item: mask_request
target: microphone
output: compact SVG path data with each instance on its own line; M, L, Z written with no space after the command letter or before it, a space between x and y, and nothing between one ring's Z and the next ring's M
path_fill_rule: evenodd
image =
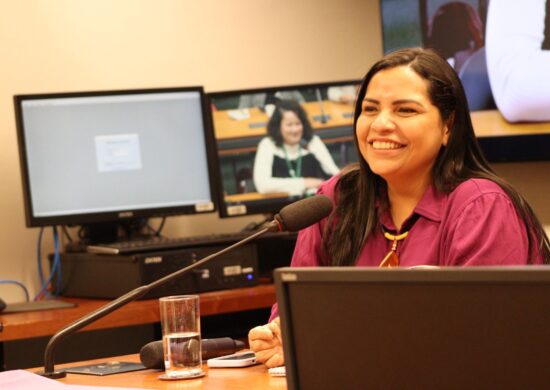
M315 196L302 199L284 207L279 213L274 216L274 220L281 224L279 231L284 231L295 232L303 229L319 221L330 214L333 208L332 201L327 196L321 195L315 195Z
M324 108L321 93L319 88L316 88L315 92L316 94L316 98L319 104L320 111L320 115L319 116L315 116L314 118L324 124L330 119L330 116L326 114Z
M230 246L212 254L192 264L159 279L147 285L141 286L127 293L66 326L51 337L45 349L44 356L44 371L38 374L53 379L63 378L67 375L64 371L55 371L54 358L55 347L66 337L112 312L126 304L140 298L153 289L169 282L215 258L247 243L268 232L276 232L287 231L294 232L302 229L328 216L332 210L332 201L324 195L318 195L303 199L284 207L265 228Z
M228 337L221 338L203 339L201 341L202 360L207 360L214 357L222 356L232 354L244 348L245 348L245 343L239 340L235 340ZM163 340L151 342L143 346L140 351L140 361L146 368L153 369L165 369L163 347Z

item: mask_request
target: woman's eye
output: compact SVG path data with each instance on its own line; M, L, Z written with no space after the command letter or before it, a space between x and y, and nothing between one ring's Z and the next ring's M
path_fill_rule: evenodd
M366 113L373 113L377 112L377 108L378 107L369 105L370 106L364 106L363 108L363 112Z
M400 107L397 111L399 114L404 115L412 115L418 112L417 111L417 110L413 108L405 107Z

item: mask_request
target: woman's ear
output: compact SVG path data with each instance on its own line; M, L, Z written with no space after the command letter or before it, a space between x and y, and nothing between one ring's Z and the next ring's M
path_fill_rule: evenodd
M446 147L447 145L450 133L448 125L445 125L444 128L444 132L443 136L442 145Z
M450 135L454 122L454 113L452 113L449 118L446 122L443 128L443 136L442 145L446 147L447 146Z

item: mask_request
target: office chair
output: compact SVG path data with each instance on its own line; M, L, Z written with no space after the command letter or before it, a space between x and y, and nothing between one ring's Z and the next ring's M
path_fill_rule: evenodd
M459 72L459 77L464 87L468 103L470 110L486 110L496 108L491 89L487 72L485 49L484 47L477 51L464 62Z

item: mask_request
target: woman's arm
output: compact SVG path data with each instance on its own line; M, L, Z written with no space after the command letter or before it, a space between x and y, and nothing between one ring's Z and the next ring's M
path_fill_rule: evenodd
M491 1L489 5L486 33L486 46L488 74L495 101L502 115L509 121L550 121L550 51L541 49L544 36L546 5L546 0L531 0L526 2L514 1L507 2Z
M332 176L339 173L340 169L338 167L335 163L328 149L320 137L314 135L308 145L310 151L316 158L320 164L324 172L329 175Z

